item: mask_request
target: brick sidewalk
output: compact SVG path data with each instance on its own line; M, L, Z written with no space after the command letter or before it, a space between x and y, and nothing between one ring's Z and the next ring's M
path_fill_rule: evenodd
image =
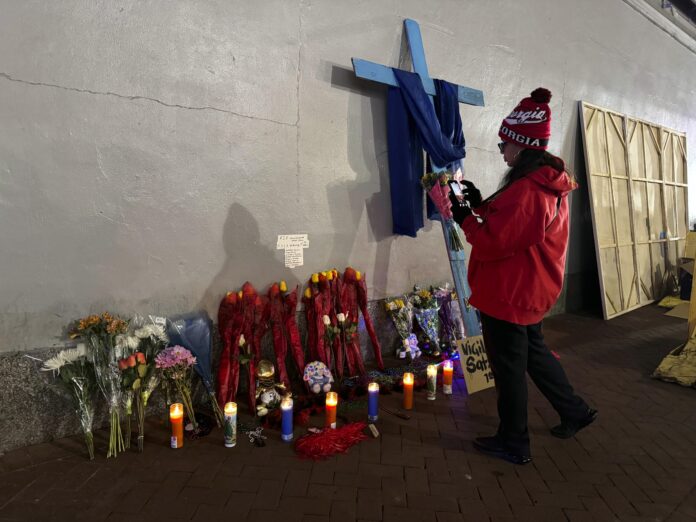
M678 522L696 520L696 391L649 379L649 374L668 351L684 340L686 322L664 317L660 308L649 307L609 322L578 316L561 316L546 321L547 341L558 352L575 388L601 413L598 421L574 439L561 441L550 436L547 429L559 420L534 387L530 387L530 425L534 462L521 468L476 454L470 444L475 436L492 434L496 426L494 391L490 390L466 398L459 388L449 400L439 394L436 402L425 401L424 393L418 394L413 418L406 422L382 413L379 425L383 437L363 442L347 454L321 463L302 461L271 431L265 448L254 448L241 436L235 449L224 449L220 430L175 452L166 446L167 432L154 418L149 421L145 453L126 453L113 460L104 460L105 432L95 434L98 456L93 463L84 459L81 439L69 438L17 450L0 457L0 520L129 520L245 520L285 522L337 520L430 521L589 521L622 520ZM397 405L401 395L382 396L384 406Z

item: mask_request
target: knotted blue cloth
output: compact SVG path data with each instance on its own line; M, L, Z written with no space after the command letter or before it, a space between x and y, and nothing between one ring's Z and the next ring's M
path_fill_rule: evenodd
M436 94L434 106L425 90L418 74L397 69L393 69L399 87L389 87L387 103L387 132L393 226L393 233L416 237L416 232L424 226L423 211L423 191L420 181L424 171L423 148L427 152L433 165L442 168L458 168L455 164L465 157L465 141L459 112L457 86L443 80L435 80ZM430 208L428 214L433 214Z

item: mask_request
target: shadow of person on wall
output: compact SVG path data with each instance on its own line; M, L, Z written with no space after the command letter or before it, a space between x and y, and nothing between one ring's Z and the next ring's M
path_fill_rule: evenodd
M292 270L284 266L283 257L284 251L275 249L261 243L258 222L247 208L235 201L230 207L223 229L222 239L225 252L225 258L222 267L205 291L199 303L199 308L206 309L216 323L219 302L228 291L238 291L246 281L252 282L259 294L266 294L269 285L280 280L286 280L289 289L299 283Z

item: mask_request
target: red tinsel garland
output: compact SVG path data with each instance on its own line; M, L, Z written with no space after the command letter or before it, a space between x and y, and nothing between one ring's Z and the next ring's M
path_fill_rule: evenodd
M339 453L344 453L350 448L368 437L363 432L366 427L366 422L354 422L335 429L325 429L321 432L308 434L298 439L295 444L295 450L299 457L305 459L320 460Z

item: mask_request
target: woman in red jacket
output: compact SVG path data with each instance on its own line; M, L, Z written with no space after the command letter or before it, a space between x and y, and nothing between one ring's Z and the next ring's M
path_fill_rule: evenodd
M453 212L472 246L468 276L472 292L469 302L480 311L484 340L494 375L498 397L499 428L496 436L476 438L473 445L480 451L519 464L529 463L531 459L527 421L527 373L559 414L562 422L550 431L555 437L568 438L595 420L597 413L575 394L559 362L545 345L542 333L542 319L559 297L563 283L569 228L568 195L577 185L565 169L564 161L546 152L550 135L550 91L539 88L521 102L503 122L499 132L502 142L498 145L509 168L501 189L483 202L473 183L465 182L464 201L453 200Z

